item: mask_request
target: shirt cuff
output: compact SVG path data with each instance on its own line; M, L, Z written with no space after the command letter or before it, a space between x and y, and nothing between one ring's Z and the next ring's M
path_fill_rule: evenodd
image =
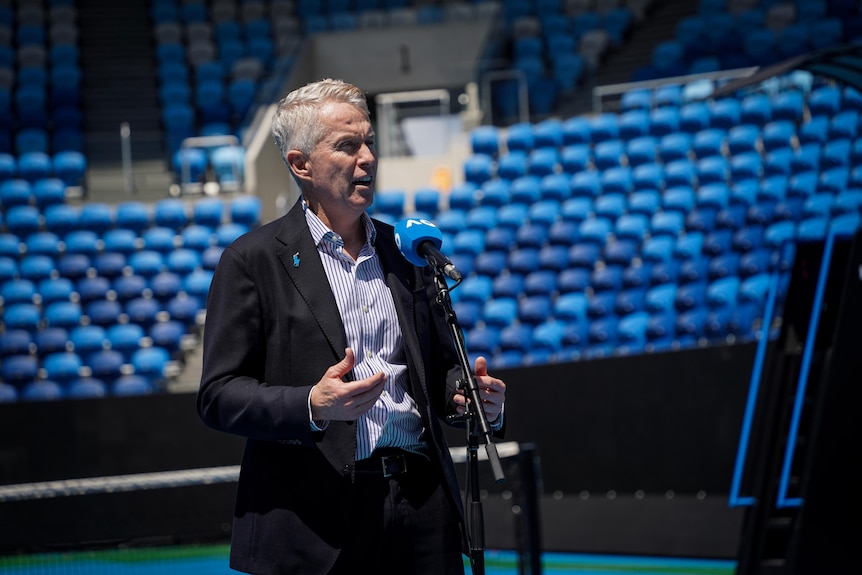
M311 430L316 432L323 431L328 427L328 420L319 421L315 421L312 416L311 403L311 389L309 392L307 399L307 405L308 417L310 425Z
M494 422L489 422L489 426L492 431L499 431L503 427L504 413L504 405L500 413Z

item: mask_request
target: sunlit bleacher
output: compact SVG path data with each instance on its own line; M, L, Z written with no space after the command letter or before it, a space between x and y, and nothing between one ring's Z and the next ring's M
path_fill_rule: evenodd
M252 108L271 74L288 69L303 35L388 25L427 25L453 18L473 18L499 6L511 68L527 77L533 121L479 126L470 132L471 153L463 162L463 181L451 189L379 190L373 209L375 216L393 222L408 215L430 217L444 233L444 248L466 278L451 294L472 355L483 354L502 367L592 359L749 341L777 330L795 244L857 229L862 199L862 146L859 141L860 92L800 73L719 99L705 99L721 83L712 79L632 88L621 94L616 110L565 118L553 115L554 101L582 86L586 69L599 63L645 16L650 1L484 1L437 4L396 0L374 2L214 1L153 0L150 12L167 149L178 183L196 183L214 174L222 192L241 189L245 151L240 144ZM241 193L183 199L169 196L157 203L77 201L85 184L76 2L53 0L38 6L20 2L0 5L0 65L0 401L164 392L199 342L206 292L222 248L260 221L260 200ZM705 0L637 75L647 79L769 63L778 58L856 37L860 17L856 3L806 0L792 3ZM511 86L500 85L493 94L494 117L517 117ZM755 53L754 29L770 31L779 51ZM842 19L839 36L813 36L814 21ZM708 43L692 40L711 25ZM721 25L733 22L736 33L723 35ZM773 289L774 315L765 319ZM808 18L808 35L795 34ZM188 138L211 138L190 147Z
M754 66L767 66L814 51L856 41L862 31L862 15L857 1L843 0L699 0L696 14L684 18L676 25L675 37L664 40L653 51L651 64L637 70L632 79L636 81L664 77L703 73Z
M471 133L472 154L464 163L464 183L446 194L423 190L422 202L408 203L403 194L382 195L374 208L380 218L393 220L410 215L432 217L444 234L444 247L466 278L451 294L472 354L486 353L497 366L510 366L607 357L749 341L776 333L797 242L824 239L828 233L852 234L859 225L862 202L862 156L859 151L860 92L797 73L754 89L709 101L687 100L685 84L632 90L621 97L621 111L503 127L480 126ZM773 316L763 324L771 289L775 291Z
M93 202L81 204L56 203L37 215L33 228L19 234L9 228L0 237L0 274L0 310L3 330L0 334L0 391L5 399L31 400L165 392L172 377L182 370L188 353L199 344L201 324L212 273L224 247L245 231L260 224L260 202L256 196L240 195L199 199L193 203L168 197L151 205L135 201L107 204Z

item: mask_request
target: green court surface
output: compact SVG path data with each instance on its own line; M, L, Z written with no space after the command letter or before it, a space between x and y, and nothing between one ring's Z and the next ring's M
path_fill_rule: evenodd
M229 575L237 573L228 567L228 545L204 546L148 547L23 555L0 557L0 574L7 575ZM602 555L561 553L544 553L542 559L542 573L548 575L568 574L591 575L732 575L736 572L736 562L731 560L690 559L682 558ZM516 552L487 550L484 556L484 575L519 575L519 557ZM469 575L469 564L465 563Z

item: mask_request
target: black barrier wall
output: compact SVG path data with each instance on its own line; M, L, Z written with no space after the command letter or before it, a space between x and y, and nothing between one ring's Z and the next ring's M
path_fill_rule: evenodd
M543 499L543 537L547 547L561 550L726 556L735 552L737 516L726 504L755 347L748 344L496 371L508 384L506 441L535 444L541 460L540 487ZM207 429L195 414L193 393L0 405L0 485L239 465L243 440ZM114 495L54 497L50 500L0 502L0 553L110 539L224 536L230 520L232 486L160 489ZM489 515L509 514L507 486L488 483ZM506 521L497 521L488 535L489 549L512 540ZM452 445L465 445L463 431L451 429ZM696 535L700 528L713 544L704 546ZM614 518L596 532L601 517ZM182 522L175 516L182 509Z

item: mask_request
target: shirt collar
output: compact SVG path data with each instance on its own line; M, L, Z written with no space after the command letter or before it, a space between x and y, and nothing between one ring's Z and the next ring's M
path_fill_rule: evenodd
M338 249L343 248L344 244L343 238L338 234L330 229L319 218L313 211L308 209L307 202L303 196L301 203L310 232L316 245L320 247L322 243L332 249ZM361 221L365 228L366 234L366 245L375 246L377 231L367 213L363 212L361 216Z

